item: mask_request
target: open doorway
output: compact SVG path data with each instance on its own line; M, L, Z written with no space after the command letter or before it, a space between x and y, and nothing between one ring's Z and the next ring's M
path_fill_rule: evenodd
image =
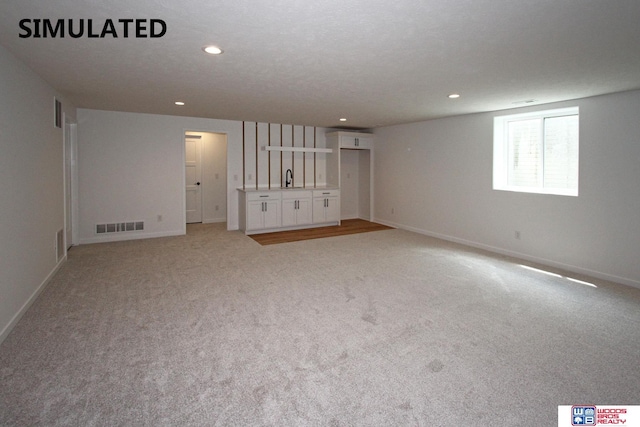
M64 233L65 250L68 249L77 242L77 166L76 162L77 154L77 124L72 122L64 113L64 128L63 132L64 144L63 150L64 154L64 214L65 218Z
M218 133L195 131L185 131L185 195L186 223L211 223L227 221L227 135Z

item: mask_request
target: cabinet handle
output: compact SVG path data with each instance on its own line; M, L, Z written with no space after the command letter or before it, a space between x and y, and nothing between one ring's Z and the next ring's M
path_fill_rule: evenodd
M328 199L325 199L325 206L323 207L328 207Z
M359 138L355 138L355 146L359 146Z
M321 194L328 195L331 193L329 192L324 192Z
M258 197L263 198L267 198L270 196L268 195L261 195Z

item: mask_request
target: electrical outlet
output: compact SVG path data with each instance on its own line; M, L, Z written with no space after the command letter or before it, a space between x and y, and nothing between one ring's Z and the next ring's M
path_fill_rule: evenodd
M394 214L395 213L395 209L393 208L391 208L391 214Z
M248 180L251 181L252 179L252 174L248 174Z
M218 211L219 209L219 205L215 205L215 211Z
M215 173L215 179L218 180L219 178L219 173Z
M521 234L519 230L516 230L514 233L514 235L515 239L520 240L521 238Z
M162 222L163 220L163 216L162 214L158 214L157 217L157 222Z

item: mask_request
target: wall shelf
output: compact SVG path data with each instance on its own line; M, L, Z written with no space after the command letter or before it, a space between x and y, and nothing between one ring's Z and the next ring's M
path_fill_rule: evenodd
M334 149L326 148L299 147L283 146L261 146L262 151L268 151L291 152L298 152L319 153L332 153Z

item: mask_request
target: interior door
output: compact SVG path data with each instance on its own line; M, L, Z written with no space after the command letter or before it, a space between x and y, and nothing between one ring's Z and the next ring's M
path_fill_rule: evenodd
M185 181L186 187L185 191L186 199L185 203L186 209L186 223L198 223L202 222L202 172L201 168L202 158L202 144L200 135L185 135Z

